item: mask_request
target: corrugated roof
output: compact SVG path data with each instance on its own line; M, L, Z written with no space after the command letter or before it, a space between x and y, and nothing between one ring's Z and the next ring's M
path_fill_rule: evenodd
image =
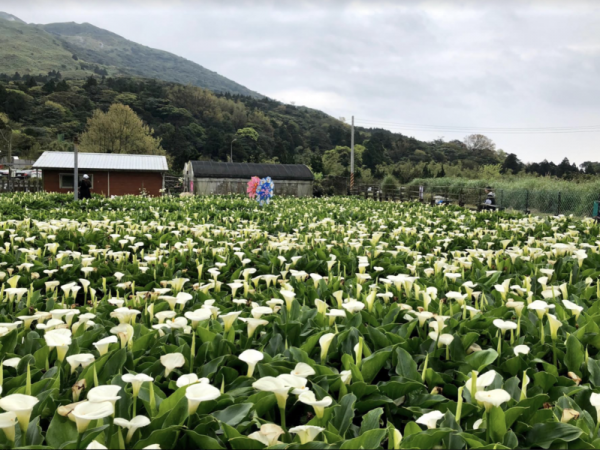
M168 167L166 157L158 155L138 155L106 153L86 153L78 152L78 168L82 170L112 170L135 171L167 171ZM70 152L65 152L45 151L33 165L34 168L47 169L73 169L74 165L74 153Z
M191 161L193 172L195 178L249 178L256 176L261 178L270 177L274 180L299 180L310 181L314 180L314 176L308 167L302 164L268 164L246 163L234 163L203 161Z

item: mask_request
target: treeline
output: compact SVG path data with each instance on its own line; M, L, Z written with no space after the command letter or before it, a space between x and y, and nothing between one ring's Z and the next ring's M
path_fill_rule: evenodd
M5 155L9 144L13 155L34 160L43 150L69 150L72 146L72 141L84 133L95 111L107 112L112 104L126 105L140 117L169 156L174 171L180 170L188 160L206 160L227 161L231 152L235 162L303 163L311 167L313 171L326 177L348 177L350 164L350 126L343 121L309 108L286 104L270 99L215 93L198 87L138 78L96 76L83 80L63 80L59 71L38 76L0 76L0 149ZM481 135L471 135L462 140L424 142L411 137L381 129L358 128L355 132L356 153L355 157L356 177L364 182L371 182L391 174L404 183L416 178L455 176L460 175L474 178L499 174L532 173L562 177L592 176L600 170L598 163L589 163L584 167L577 167L565 160L559 165L547 162L525 165L514 156L498 149L490 139ZM243 138L245 129L255 130L259 135L256 139Z

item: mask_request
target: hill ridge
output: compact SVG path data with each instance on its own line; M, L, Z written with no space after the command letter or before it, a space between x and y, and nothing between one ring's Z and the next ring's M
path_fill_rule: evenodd
M28 24L10 13L0 12L0 31L0 73L12 74L16 72L32 75L44 74L53 70L59 70L67 78L84 78L94 73L106 73L113 76L125 75L149 78L206 88L215 92L228 93L260 98L264 96L197 63L167 51L153 48L125 38L112 31L101 28L91 23L66 22L46 24Z

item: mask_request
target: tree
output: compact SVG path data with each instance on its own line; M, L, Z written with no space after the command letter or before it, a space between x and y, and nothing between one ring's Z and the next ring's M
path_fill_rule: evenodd
M441 169L437 174L436 178L441 178L445 177L445 172L443 164L442 163Z
M363 155L363 164L368 168L374 171L378 165L386 164L387 160L386 149L384 145L386 140L384 134L380 132L374 132L365 145L365 151Z
M234 136L233 140L231 141L230 150L230 154L231 152L230 158L232 158L233 148L233 143L237 141L238 142L247 142L247 138L251 141L257 142L259 137L258 132L252 128L246 127L247 128L238 129ZM246 158L242 158L245 160ZM243 155L246 156L248 155ZM234 161L229 161L232 162Z
M154 131L145 124L130 107L120 104L112 104L107 113L97 109L87 123L87 129L81 136L80 151L99 153L116 153L162 155L166 154L161 145L161 139L153 137Z
M485 150L494 151L495 149L495 144L492 140L485 136L480 134L473 134L464 138L464 142L468 150L472 152L476 152Z
M96 78L95 78L92 76L91 76L87 78L85 83L82 88L88 91L89 91L93 88L97 87L98 84Z
M502 165L501 172L504 174L511 170L512 174L516 174L522 170L523 164L514 153L509 153L504 160Z
M7 157L9 158L9 162L11 162L10 159L12 156L12 151L13 131L9 124L9 119L7 115L3 113L0 113L0 145L7 150Z

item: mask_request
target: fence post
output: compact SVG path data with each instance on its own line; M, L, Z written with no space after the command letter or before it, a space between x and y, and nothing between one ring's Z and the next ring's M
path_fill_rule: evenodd
M529 190L526 190L526 195L525 210L525 214L529 214Z
M558 195L557 212L557 216L560 215L560 211L561 197L561 193L559 190Z

